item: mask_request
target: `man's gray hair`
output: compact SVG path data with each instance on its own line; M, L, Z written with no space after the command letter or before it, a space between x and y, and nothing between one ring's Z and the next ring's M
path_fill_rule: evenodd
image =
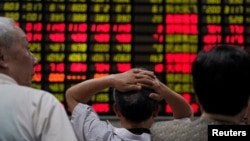
M16 31L15 22L13 19L5 17L0 17L0 47L8 47L8 48L12 46L13 42L15 42L17 39L17 35Z

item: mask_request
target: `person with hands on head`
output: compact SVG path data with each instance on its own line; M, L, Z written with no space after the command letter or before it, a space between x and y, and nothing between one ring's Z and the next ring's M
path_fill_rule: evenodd
M154 89L158 89L160 87L162 91L158 92L168 92L173 94L173 96L165 96L172 99L181 105L184 105L190 108L188 103L180 97L173 92L174 91L162 90L167 87L162 86L158 79L155 77L153 72L136 68L122 73L114 74L99 78L90 79L77 84L69 88L66 92L66 100L70 109L71 109L72 113L71 121L77 136L80 141L87 140L85 141L92 140L119 141L131 140L129 141L150 141L150 128L153 123L156 116L157 116L160 109L158 101L161 97L157 95L154 91ZM91 97L99 92L104 89L110 87L114 88L114 103L113 108L116 115L120 119L121 128L115 127L107 121L101 121L97 114L91 107L87 105L87 103ZM180 113L176 113L177 117L190 117L191 112L184 112L180 109L184 108L174 104L180 108L172 108ZM152 93L154 100L148 96ZM153 82L158 84L153 85ZM171 102L171 99L167 100ZM178 98L180 101L179 103Z
M151 133L152 141L207 141L209 134L208 125L238 125L242 124L242 119L248 116L247 111L249 104L249 98L250 94L248 81L250 80L250 56L248 52L239 46L225 44L214 46L210 51L203 50L198 53L192 65L192 71L193 85L197 102L199 103L201 111L201 116L191 122L185 123L176 121L172 122L159 122L154 124L151 129L152 135ZM223 139L223 133L220 135ZM224 134L225 136L229 135Z
M16 26L15 22L13 19L5 17L0 17L0 140L3 141L77 141L74 131L65 110L62 105L51 93L41 90L31 88L32 82L32 77L34 73L34 66L38 63L28 48L28 40L24 32L20 27Z

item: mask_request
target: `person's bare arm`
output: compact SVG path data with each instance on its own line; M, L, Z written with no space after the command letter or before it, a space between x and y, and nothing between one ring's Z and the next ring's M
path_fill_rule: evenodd
M189 103L179 94L175 92L166 86L165 84L161 83L161 87L157 90L161 95L166 102L167 103L169 104L172 109L174 118L176 119L185 118L187 117L192 119L193 117L193 111Z
M142 86L138 85L138 81L145 82L149 82L150 80L146 78L148 78L152 77L152 73L146 74L144 74L138 73L142 70L138 69L134 69L123 73L109 75L104 77L86 80L71 87L67 89L66 94L66 100L69 107L72 112L73 110L78 103L87 103L93 95L94 95L104 89L109 87L113 87L119 90L120 91L139 90Z
M192 119L193 117L193 111L189 103L179 94L169 88L158 79L156 77L149 83L141 83L142 86L150 88L154 90L155 92L150 95L150 97L157 100L161 100L163 99L169 104L172 109L174 118L177 119L184 118L188 118ZM145 73L147 73L146 71Z

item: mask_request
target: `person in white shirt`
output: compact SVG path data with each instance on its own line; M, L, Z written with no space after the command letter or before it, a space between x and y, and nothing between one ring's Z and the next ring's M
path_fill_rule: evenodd
M42 90L31 88L32 81L32 77L34 73L34 65L38 63L28 48L28 41L24 32L20 27L16 26L15 22L13 19L5 17L0 17L0 140L3 141L77 141L77 139L71 124L65 110L60 102L50 93Z
M66 100L69 107L72 112L71 122L79 141L145 141L150 141L151 139L150 130L155 118L158 114L160 107L158 101L164 98L167 103L173 108L173 116L178 119L183 118L188 118L192 117L193 113L191 108L187 101L180 95L171 90L154 76L153 72L136 68L122 73L114 74L103 77L86 80L71 87L66 92ZM113 108L116 115L120 121L121 128L114 127L112 124L107 121L101 121L97 114L87 103L92 96L104 89L110 87L114 88L114 103ZM158 93L165 93L164 97Z

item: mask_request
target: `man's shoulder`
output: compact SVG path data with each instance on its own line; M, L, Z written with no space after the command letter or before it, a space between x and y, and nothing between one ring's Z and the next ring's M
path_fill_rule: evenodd
M29 87L23 86L19 86L23 88L19 88L22 89L29 93L33 93L34 94L35 93L41 95L42 95L45 96L43 95L47 96L48 94L49 97L53 95L53 94L47 91L40 89Z
M207 123L203 122L199 120L197 120L190 122L174 121L160 122L155 124L152 129L152 141L156 141L157 140L159 141L164 139L169 140L175 140L173 141L180 140L193 140L206 138L207 132Z
M151 130L152 130L152 134L156 133L157 134L161 133L162 131L163 133L163 134L167 132L173 132L175 130L179 130L179 128L182 128L188 126L186 125L190 123L188 123L180 120L173 120L169 121L165 121L155 122L152 127Z
M57 101L56 97L51 93L44 90L34 88L25 86L15 85L8 85L0 87L4 89L0 90L3 92L4 91L8 93L9 95L13 95L14 97L19 98L19 100L23 99L27 101L29 100L34 101L40 102L43 101L48 101L48 102L52 100L53 101ZM28 96L28 100L27 98Z

